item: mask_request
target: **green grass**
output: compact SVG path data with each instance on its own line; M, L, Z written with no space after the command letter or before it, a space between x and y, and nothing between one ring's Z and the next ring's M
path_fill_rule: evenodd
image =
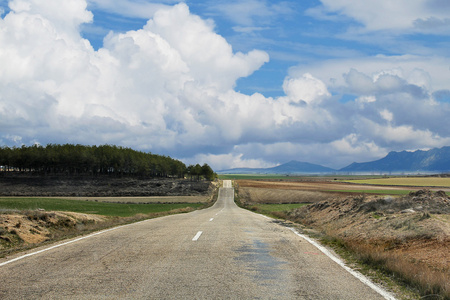
M288 211L305 206L310 204L307 203L296 203L292 204L262 204L246 205L240 206L246 209L278 219L286 219Z
M86 201L86 200L99 202L114 203L140 204L161 203L204 203L208 202L210 197L206 196L153 196L147 197L143 196L141 197L136 197L50 197L52 198L56 198L69 200L73 200Z
M253 207L257 207L260 211L274 212L278 212L292 210L304 206L309 205L306 203L296 203L292 204L257 204L253 205Z
M153 204L132 204L110 203L62 199L54 198L0 198L0 209L21 210L19 211L29 210L43 209L47 211L64 211L111 216L126 217L133 216L137 214L146 214L155 213L190 207L196 209L205 205L200 203L195 203Z

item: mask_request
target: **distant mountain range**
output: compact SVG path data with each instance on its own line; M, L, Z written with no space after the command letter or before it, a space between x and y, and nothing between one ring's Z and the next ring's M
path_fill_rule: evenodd
M426 151L418 150L414 152L409 152L405 151L399 152L391 152L385 157L375 161L363 163L354 163L338 171L347 172L375 172L379 171L386 172L446 172L450 171L450 146L441 148L437 148Z
M271 168L239 168L217 171L218 174L321 174L344 173L372 173L376 172L383 173L415 173L420 172L439 173L450 172L450 146L437 148L426 151L419 150L412 152L405 151L399 152L391 152L384 158L370 162L360 163L353 163L348 166L338 170L322 166L317 164L313 164L305 162L293 161Z
M325 173L331 173L336 172L336 170L319 165L305 162L293 161L274 167L270 168L237 168L225 170L217 171L218 174L295 174L300 173L304 174Z

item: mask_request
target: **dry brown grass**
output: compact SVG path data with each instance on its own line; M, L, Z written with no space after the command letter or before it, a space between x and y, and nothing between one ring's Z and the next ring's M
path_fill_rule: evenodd
M266 188L244 187L239 187L239 193L240 197L243 204L254 204L258 203L265 204L280 204L303 203L312 203L332 198L334 195L326 193L311 191L292 190L274 189Z
M450 299L450 281L448 261L443 264L434 262L430 265L425 261L416 259L414 253L407 249L418 243L418 240L410 243L404 243L397 248L387 251L385 245L380 245L366 241L346 239L343 242L346 248L356 254L357 258L364 263L391 274L398 278L408 285L413 287L420 291L421 296L433 299ZM425 240L420 247L420 252L432 252L433 250L442 252L443 249L450 249L450 241ZM419 249L415 249L417 254Z

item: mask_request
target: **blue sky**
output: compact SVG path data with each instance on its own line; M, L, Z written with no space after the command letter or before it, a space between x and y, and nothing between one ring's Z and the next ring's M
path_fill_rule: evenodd
M65 0L0 0L0 140L0 145L14 146L51 143L114 144L172 156L188 163L208 163L217 170L234 167L268 167L295 159L337 168L356 162L379 159L390 151L425 149L450 145L450 56L450 2L443 0L397 0L362 1L350 0L273 1L255 0L227 1Z
M214 29L216 33L224 37L232 46L235 51L247 52L256 49L267 51L271 60L250 76L238 79L236 89L247 94L260 93L270 97L284 96L282 85L290 67L313 61L327 59L381 54L392 55L397 54L395 50L391 50L380 45L368 45L360 42L356 39L344 39L335 37L344 33L351 26L359 26L357 22L348 18L338 18L334 21L314 18L308 10L320 7L321 1L235 1L185 1L192 13L213 21L215 25ZM118 32L125 32L129 30L138 30L146 24L148 18L140 16L121 15L116 11L104 11L93 3L90 7L94 15L94 23L84 25L82 33L85 38L89 39L96 49L102 47L104 36L111 30ZM168 1L167 4L178 2Z

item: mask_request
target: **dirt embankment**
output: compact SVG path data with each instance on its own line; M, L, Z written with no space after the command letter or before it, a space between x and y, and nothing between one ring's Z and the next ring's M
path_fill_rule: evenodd
M395 198L388 196L350 196L345 198L322 201L291 211L288 217L307 225L312 225L328 232L344 237L363 240L390 240L395 239L399 242L407 241L413 238L430 239L435 238L436 240L450 242L450 227L447 218L450 214L450 198L443 192L432 192L428 190L420 190L403 197Z
M442 191L419 190L403 197L395 198L388 196L351 196L318 202L289 212L286 218L320 231L328 236L338 239L349 248L358 253L365 259L373 262L386 268L395 273L400 274L414 284L422 285L425 289L422 295L437 294L445 298L450 296L450 198Z
M57 235L63 231L87 230L89 226L93 228L96 224L104 222L109 218L103 216L70 212L56 212L34 211L26 211L24 212L8 213L0 214L0 251L8 248L12 245L25 243L26 244L38 244L51 239L57 238Z
M119 197L156 196L184 196L207 195L213 188L209 181L193 181L182 179L149 179L106 177L35 177L31 176L27 177L18 176L14 177L6 176L0 178L0 196L15 196L30 197L34 196L49 197Z

